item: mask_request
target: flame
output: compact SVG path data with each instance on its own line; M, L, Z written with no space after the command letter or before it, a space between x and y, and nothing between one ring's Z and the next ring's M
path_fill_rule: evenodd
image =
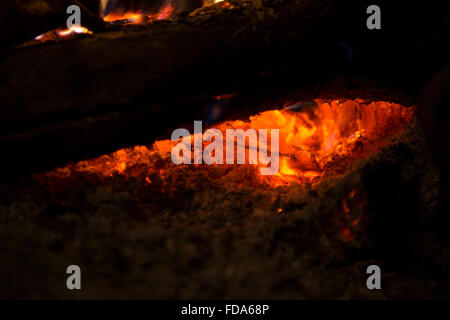
M43 43L49 41L56 41L60 38L64 38L72 36L78 34L93 34L93 32L86 28L82 26L78 25L73 25L69 28L63 29L56 29L37 36L33 39L35 40Z
M174 9L171 4L171 1L169 1L159 12L157 16L156 20L164 20L169 18L172 16Z
M105 16L104 16L103 20L107 22L112 22L122 20L126 20L129 24L133 24L141 22L144 18L146 16L139 12L129 12L119 13L115 12L117 13L110 13Z
M231 174L240 167L252 168L251 175L260 183L274 187L296 183L304 183L313 184L323 177L343 173L351 162L372 154L386 143L386 139L400 132L412 118L415 110L398 104L380 101L365 103L361 100L332 101L318 100L313 104L308 105L300 110L294 111L288 108L268 111L252 116L247 121L237 120L222 123L215 127L225 133L226 128L241 129L279 129L280 168L278 174L271 176L261 176L258 168L262 164L250 165L174 165L171 161L171 150L177 142L169 140L157 140L151 147L139 146L119 150L111 154L102 156L95 159L83 161L49 172L53 175L69 175L74 172L83 172L108 177L119 175L130 177L141 177L148 184L152 184L155 179L161 180L168 179L177 170L183 170L188 166L203 170L217 170L218 174ZM346 199L343 206L344 212L349 211ZM238 180L242 180L241 172L236 174ZM356 191L351 191L349 199L353 198Z
M108 0L102 0L101 5L101 11L103 14L103 21L112 23L118 21L119 21L123 24L138 24L150 21L170 19L174 13L174 7L172 4L172 0L168 0L157 12L146 12L142 9L136 10L128 10L119 6L118 8L114 1ZM111 8L107 7L111 4Z
M109 22L121 21L125 24L137 24L142 23L146 21L163 20L169 19L172 16L174 9L169 3L161 9L158 13L154 14L144 14L140 12L110 13L106 15L103 19L104 21Z
M60 31L58 30L55 32L61 37L65 37L74 34L92 34L93 32L86 28L82 26L78 25L72 25L71 27Z

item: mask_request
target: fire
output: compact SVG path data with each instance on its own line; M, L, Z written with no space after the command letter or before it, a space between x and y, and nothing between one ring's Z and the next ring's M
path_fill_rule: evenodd
M157 140L151 147L139 146L119 150L111 154L73 164L63 168L54 170L50 174L67 176L74 172L82 172L107 177L121 176L141 178L148 184L152 184L154 180L163 181L176 174L176 169L185 171L192 167L194 171L205 170L214 177L226 175L235 175L237 180L242 179L243 169L259 183L275 187L295 183L314 184L324 177L344 173L347 167L354 161L368 156L374 153L385 144L388 138L401 132L412 118L415 110L398 104L383 101L366 103L362 100L317 100L312 103L297 105L279 110L266 111L250 117L247 121L237 120L222 123L215 127L223 132L228 128L239 129L279 129L280 168L277 174L272 176L262 176L257 169L261 164L251 165L191 165L185 164L177 166L171 162L171 150L178 141L164 140ZM355 191L351 191L349 198L354 196ZM346 202L343 206L345 212L347 207Z
M134 23L138 23L143 20L145 16L141 13L137 12L127 12L125 13L111 13L106 15L103 19L104 21L108 22L112 22L121 20L128 21L128 23L132 24Z
M79 34L93 34L93 32L86 28L82 26L78 25L73 25L69 28L63 29L58 29L47 32L36 37L35 38L36 41L42 42L53 41L58 40L58 38L64 38L72 36Z
M184 1L166 0L159 9L140 5L140 7L131 9L124 7L120 1L114 0L100 0L100 11L102 19L108 24L128 25L135 24L140 24L155 21L170 19L177 13L186 9ZM37 36L26 45L32 44L31 45L53 41L58 41L64 38L68 38L69 39L78 34L93 34L93 32L86 28L80 25L74 25L69 28L61 28L49 31L43 34ZM213 0L215 4L224 0ZM194 9L194 7L190 7L188 9Z
M56 32L60 37L64 37L69 36L75 34L92 34L92 32L83 26L77 25L70 26L72 27L59 31L58 29Z
M103 19L104 21L109 22L121 21L125 24L137 24L149 21L170 19L174 10L172 6L168 5L161 9L158 13L154 14L144 14L139 12L111 13L106 15Z
M108 24L128 25L135 24L140 24L155 21L170 19L176 14L186 9L192 10L198 7L192 6L185 8L186 4L182 1L170 0L165 0L162 6L158 9L141 6L138 8L128 9L122 6L122 2L115 0L100 0L100 11L102 19ZM86 28L80 25L75 25L71 27L63 29L63 28L53 30L37 36L26 45L33 45L37 43L43 43L51 41L58 41L64 38L70 38L75 35L80 34L93 34L93 32ZM213 4L221 2L224 2L224 5L230 5L222 0L212 0Z
M110 23L119 22L122 24L138 24L158 20L163 20L168 19L172 17L174 13L174 7L171 0L167 0L161 8L155 12L148 12L144 9L132 10L126 9L117 5L115 1L106 0L102 0L101 5L101 11L103 15L103 20Z

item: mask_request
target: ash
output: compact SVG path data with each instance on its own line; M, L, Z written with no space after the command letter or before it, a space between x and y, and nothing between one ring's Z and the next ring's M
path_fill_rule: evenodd
M257 182L250 166L238 166L219 170L208 167L178 167L164 175L147 177L115 175L106 177L86 172L74 173L67 177L50 174L39 174L12 184L2 185L0 195L0 277L2 298L72 298L74 294L65 288L65 268L76 263L83 271L83 290L76 294L81 298L230 298L311 299L434 298L449 297L450 259L446 250L435 237L439 177L423 141L421 128L413 121L400 137L394 138L374 155L355 162L342 174L324 178L314 185L296 183L275 187ZM369 291L366 287L366 267L372 264L380 265L382 272L382 290ZM156 158L155 165L163 166Z

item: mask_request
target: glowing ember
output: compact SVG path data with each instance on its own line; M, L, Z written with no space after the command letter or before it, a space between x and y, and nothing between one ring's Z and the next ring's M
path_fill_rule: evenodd
M172 15L174 10L170 3L168 3L158 14L156 18L156 20L164 20L170 18Z
M215 127L223 132L228 128L239 129L279 129L280 168L278 174L271 176L260 176L258 168L261 164L253 165L186 165L175 166L171 160L171 150L178 141L164 140L156 141L152 147L140 146L122 149L108 155L74 164L61 169L54 170L50 174L67 176L74 172L84 172L107 177L118 175L129 177L141 178L151 185L155 178L161 181L175 174L175 170L204 170L215 176L231 174L233 170L239 171L237 179L250 179L241 176L243 167L247 170L245 174L250 174L260 183L274 187L294 183L316 183L322 177L344 173L350 163L374 153L386 143L386 139L400 132L412 118L415 110L394 103L382 102L365 103L361 100L331 101L318 100L311 104L307 104L297 111L289 109L267 111L251 117L248 121L227 121ZM343 203L344 211L347 211L347 203ZM354 196L355 191L350 193L349 200Z
M57 30L56 33L61 37L65 37L74 34L92 34L92 32L86 28L82 26L77 25L73 25L73 26L67 29L61 31Z
M86 28L82 26L77 25L73 25L72 27L64 29L58 29L47 32L36 37L34 39L41 42L54 41L60 39L58 38L63 38L72 36L78 34L93 34L93 32Z
M135 12L128 12L124 13L111 13L107 15L102 19L107 22L112 22L122 20L127 21L129 24L138 23L143 20L143 18L146 16L141 13Z
M159 20L163 20L171 18L174 13L174 7L171 0L166 1L164 5L160 9L155 12L148 12L142 9L136 10L125 9L118 4L114 1L106 0L102 0L101 5L101 9L103 16L103 20L110 23L117 22L121 22L121 24L138 24L151 21Z

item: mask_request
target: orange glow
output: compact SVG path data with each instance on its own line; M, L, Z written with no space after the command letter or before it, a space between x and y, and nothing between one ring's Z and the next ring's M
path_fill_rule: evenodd
M38 41L43 43L49 41L55 41L59 39L60 38L64 38L78 34L93 34L93 32L86 28L82 26L78 25L74 25L69 28L63 29L58 29L47 32L36 37L34 39Z
M138 24L158 20L163 20L168 19L172 17L174 12L174 8L171 4L170 0L166 5L161 8L158 12L153 14L145 13L141 11L113 11L105 15L103 18L104 21L109 22L121 21L124 24Z
M74 34L92 34L92 32L86 28L82 26L78 25L73 25L69 28L61 31L56 31L59 36L63 37L68 36Z
M258 183L274 187L296 183L316 184L322 177L341 175L353 161L361 159L375 153L380 147L384 146L388 138L400 133L413 117L415 109L388 102L365 102L361 100L316 100L314 104L309 104L300 110L294 111L287 109L266 111L250 117L247 121L240 120L223 122L215 127L225 133L226 128L239 129L279 129L279 139L280 163L279 172L272 176L262 176L258 169L262 164L250 165L191 165L185 164L177 166L171 162L171 149L179 142L168 140L157 140L151 147L139 146L119 150L111 154L73 164L61 169L54 170L53 174L69 174L75 171L107 176L119 175L144 179L151 185L156 176L159 182L169 178L178 170L182 170L185 175L189 167L196 170L206 170L212 176L229 174L236 176L236 180L249 180L242 177L242 167L246 167ZM342 204L344 212L349 212L349 206L346 199ZM355 196L356 190L351 190L349 200ZM204 147L210 142L204 142Z
M353 220L352 225L352 227L354 227L358 225L360 221L360 218L355 218L357 219Z
M216 100L221 101L219 100L229 99L236 96L238 94L224 94L222 95L214 96L213 98Z
M140 23L143 19L146 16L139 12L125 12L123 13L110 13L103 18L104 21L108 22L112 22L122 20L128 20L128 23L131 24Z
M351 233L351 232L349 228L344 228L341 230L341 234L342 236L344 241L350 241L354 239L355 239L355 235Z
M170 1L169 3L161 9L156 18L156 20L164 20L169 18L172 16L174 9L170 4Z

